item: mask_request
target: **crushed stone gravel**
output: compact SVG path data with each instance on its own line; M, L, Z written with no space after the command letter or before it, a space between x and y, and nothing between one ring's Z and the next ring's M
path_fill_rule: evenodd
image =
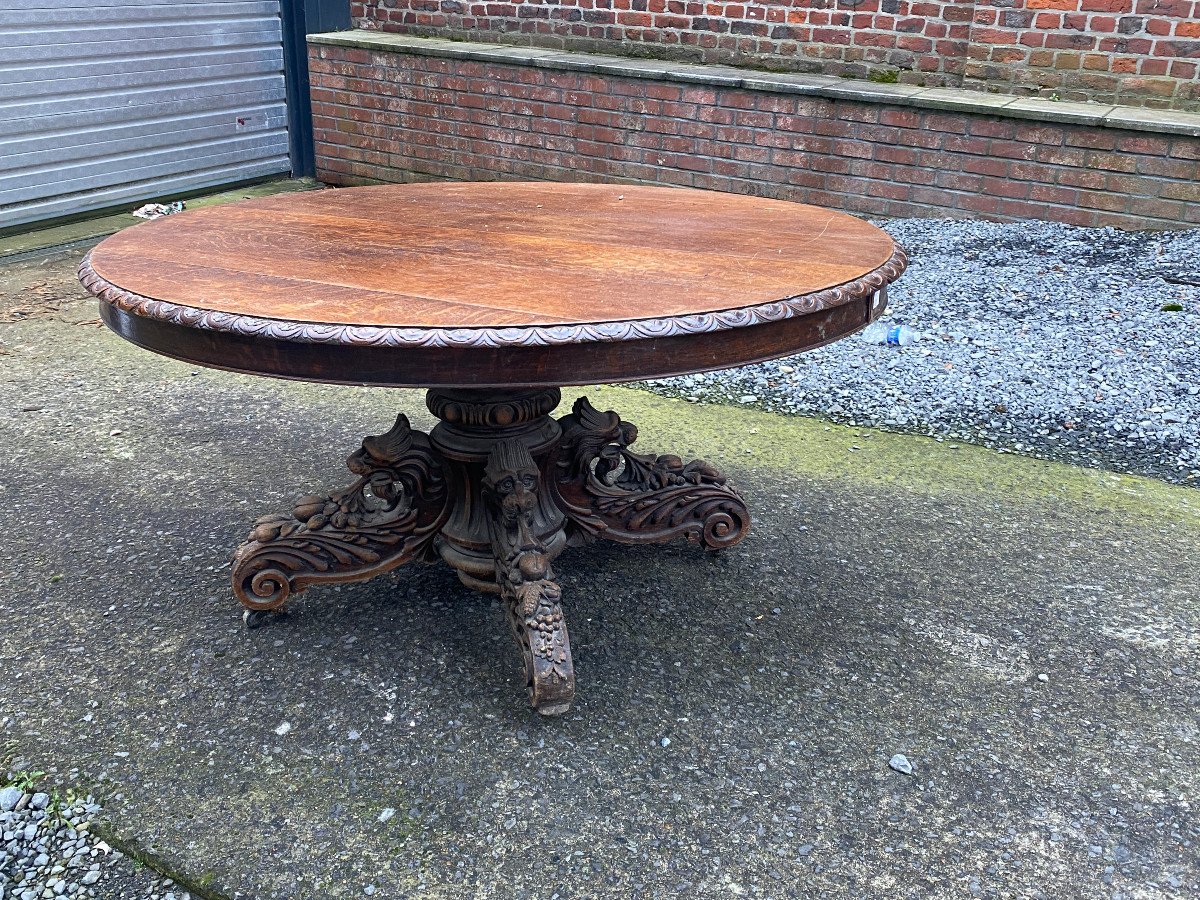
M1005 223L904 218L880 224L910 253L910 268L891 289L885 322L912 326L922 337L907 348L877 345L858 335L801 355L742 368L642 383L651 391L692 401L750 404L785 414L824 416L835 421L967 441L1002 450L1200 486L1200 230L1172 232L1126 232L1039 222Z
M18 761L12 770L0 774L0 854L0 900L135 900L190 900L190 895L170 880L144 869L91 832L93 821L103 808L94 797L65 794L37 782L42 773L29 774Z

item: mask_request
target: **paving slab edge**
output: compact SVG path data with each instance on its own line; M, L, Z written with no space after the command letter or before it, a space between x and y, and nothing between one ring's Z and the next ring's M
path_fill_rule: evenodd
M178 886L200 900L232 900L232 895L213 888L207 883L204 875L199 879L194 878L167 858L164 854L119 829L109 821L100 820L93 824L91 832L132 861L174 882Z
M1105 104L1056 101L1027 97L989 94L966 89L886 84L821 75L767 72L733 67L618 56L465 40L461 41L361 30L308 34L307 41L312 44L444 58L677 82L879 104L1014 118L1052 123L1200 137L1200 113Z

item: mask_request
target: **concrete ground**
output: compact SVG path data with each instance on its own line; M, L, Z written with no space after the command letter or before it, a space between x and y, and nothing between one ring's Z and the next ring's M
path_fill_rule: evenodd
M714 558L685 546L573 549L559 561L579 685L571 714L544 721L525 706L518 658L495 599L467 592L445 568L406 568L367 584L309 590L278 623L247 633L228 586L228 555L259 514L288 509L296 495L345 483L344 456L403 409L419 428L431 425L419 393L300 385L199 369L140 351L99 327L92 303L72 281L78 250L0 266L0 501L6 514L0 572L0 737L58 779L95 790L105 804L104 836L200 896L229 898L494 897L1168 898L1200 893L1200 714L1196 704L1200 659L1200 493L1193 489L904 436L600 387L588 395L640 425L643 448L703 456L721 465L742 488L758 518L744 544ZM911 777L888 768L896 752L912 761Z
M89 214L84 217L63 220L51 226L34 231L20 231L8 232L0 227L0 261L16 261L44 257L46 248L56 247L85 249L101 238L141 222L141 218L134 216L132 208L107 214ZM316 189L324 187L311 178L294 179L279 178L239 186L208 194L182 198L187 210L280 193ZM164 202L175 198L163 197Z

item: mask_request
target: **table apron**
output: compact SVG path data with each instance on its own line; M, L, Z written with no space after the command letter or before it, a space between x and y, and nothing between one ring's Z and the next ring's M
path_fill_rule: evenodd
M305 381L397 387L517 387L581 385L635 381L723 369L770 360L828 344L859 330L881 314L886 304L886 287L857 300L787 319L732 329L614 342L599 341L545 346L476 347L472 346L397 347L288 341L267 336L213 331L142 317L101 301L101 319L115 332L132 343L166 356L212 368ZM481 373L503 374L503 380L481 378Z

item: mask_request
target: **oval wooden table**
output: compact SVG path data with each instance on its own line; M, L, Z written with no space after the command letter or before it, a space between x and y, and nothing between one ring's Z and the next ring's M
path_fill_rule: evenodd
M97 245L80 265L80 279L99 299L107 326L136 345L189 362L236 371L324 382L428 388L427 405L440 421L428 436L413 430L403 414L386 434L368 437L348 461L354 482L343 490L300 498L291 514L261 518L235 556L233 587L251 625L312 584L365 580L409 561L443 559L472 588L501 594L524 657L530 701L544 715L565 712L574 695L574 670L552 563L565 546L598 538L640 544L684 537L714 551L743 538L751 522L742 497L711 464L633 452L637 427L580 399L569 414L554 420L560 386L616 382L725 368L775 358L831 342L861 329L886 306L886 286L904 271L905 255L882 230L846 214L798 204L695 190L594 184L434 183L296 193L191 211L129 228Z

